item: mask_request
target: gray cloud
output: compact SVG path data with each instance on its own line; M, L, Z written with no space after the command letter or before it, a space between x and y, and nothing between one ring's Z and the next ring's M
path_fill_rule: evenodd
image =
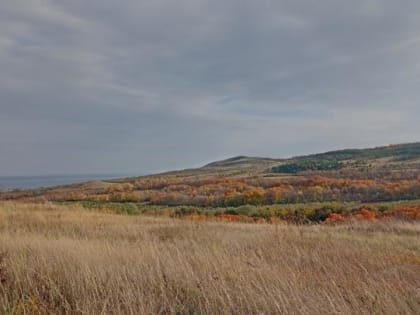
M207 1L193 0L165 1L79 1L17 0L1 2L0 7L0 153L2 159L0 174L111 172L144 172L190 166L235 154L285 156L350 146L355 147L419 140L420 132L419 116L420 56L420 3L415 0L399 2L388 0L324 1Z

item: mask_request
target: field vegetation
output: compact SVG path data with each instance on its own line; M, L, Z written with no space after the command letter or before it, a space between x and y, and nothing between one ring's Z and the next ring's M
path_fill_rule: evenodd
M183 220L161 216L116 214L118 208L89 208L74 204L59 205L48 202L35 204L14 202L2 202L0 208L0 314L264 314L285 313L298 314L418 314L420 310L420 226L418 221L390 218L383 220L359 220L355 217L345 222L324 222L320 224L288 224L283 221L268 223L235 223L203 220Z

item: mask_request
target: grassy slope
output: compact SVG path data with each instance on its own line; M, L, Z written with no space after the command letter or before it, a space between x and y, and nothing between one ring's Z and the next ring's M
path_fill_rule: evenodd
M356 223L334 226L323 225L312 226L236 224L208 222L196 222L139 216L123 216L52 205L0 203L0 253L3 253L0 266L0 313L29 314L65 313L78 314L189 314L193 313L212 314L267 314L282 313L305 314L415 314L420 312L419 288L420 284L420 225L399 222L377 223Z
M273 170L280 173L283 171L289 173L296 173L305 169L323 170L352 169L364 167L378 167L384 169L400 170L405 169L418 168L420 164L420 143L410 143L406 144L401 144L365 149L350 149L333 151L322 153L296 157L279 164Z
M272 166L311 160L330 161L335 161L346 162L345 166L349 168L356 166L357 167L364 164L386 164L391 167L405 167L409 168L420 162L420 142L412 143L392 145L373 148L361 149L348 149L332 151L327 152L294 157L286 159L276 159L252 157L241 156L211 163L199 170L203 171L208 169L223 170L241 169L246 170L252 169L260 171L267 171ZM355 164L349 162L360 162Z

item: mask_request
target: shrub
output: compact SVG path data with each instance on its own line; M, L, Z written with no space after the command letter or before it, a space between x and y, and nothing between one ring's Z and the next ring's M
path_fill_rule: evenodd
M198 214L198 212L196 208L188 207L179 207L177 208L176 208L173 214L173 216L178 217L182 217L195 214Z
M371 210L372 209L361 207L355 215L355 218L359 220L366 220L371 221L376 220L376 213Z
M332 223L343 222L345 221L345 217L343 215L336 213L330 213L325 221L327 223Z
M229 215L239 215L239 214L238 210L233 208L231 208L227 209L224 213L224 214Z
M326 220L332 212L330 208L325 207L321 207L323 208L316 209L309 215L307 216L310 221L317 222L322 222Z

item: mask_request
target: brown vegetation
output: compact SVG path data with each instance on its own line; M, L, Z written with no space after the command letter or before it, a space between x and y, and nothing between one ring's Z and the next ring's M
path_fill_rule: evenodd
M348 174L342 178L334 178L332 174L296 176L266 176L261 174L249 176L244 175L227 177L218 175L186 176L159 176L134 179L130 182L116 183L109 183L97 186L86 184L54 188L43 190L4 192L0 195L0 199L6 200L49 201L85 201L108 202L135 202L156 205L174 206L185 205L201 207L237 207L243 205L264 205L335 201L346 202L354 201L373 202L420 199L420 177L405 176L395 178L381 177L374 178L354 179Z
M80 314L257 314L289 313L298 314L415 314L420 313L420 223L390 220L352 221L343 224L298 226L276 222L272 224L256 224L178 220L161 217L128 216L83 209L72 206L60 206L49 204L31 204L1 203L0 208L0 295L0 313L25 314L46 314L57 313ZM366 208L360 215L369 215Z

